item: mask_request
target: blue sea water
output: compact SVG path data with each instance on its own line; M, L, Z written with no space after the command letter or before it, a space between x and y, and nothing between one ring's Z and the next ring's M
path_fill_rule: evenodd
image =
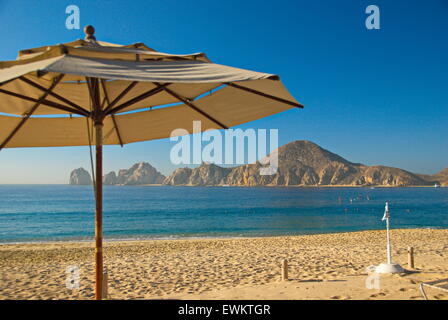
M383 215L385 200L390 202L392 228L448 228L448 188L287 188L257 187L253 188L235 187L173 187L105 186L104 191L104 215L103 219L104 237L110 239L173 238L194 237L225 237L287 235L342 232L378 229L384 229ZM87 240L94 238L94 202L92 186L46 185L0 185L0 242L21 242L65 240Z

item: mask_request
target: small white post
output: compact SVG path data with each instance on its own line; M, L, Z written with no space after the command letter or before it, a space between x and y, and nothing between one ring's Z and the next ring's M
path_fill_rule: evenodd
M388 264L392 264L392 257L391 248L390 231L390 223L389 221L390 217L388 211L387 202L386 205L387 215L386 219L387 235L387 260Z
M103 285L102 290L103 288L102 295L102 299L107 299L108 297L108 274L106 269L103 273Z
M414 269L414 248L410 246L408 248L408 264L409 268Z
M282 262L282 281L284 281L288 280L288 263L287 259L284 259Z

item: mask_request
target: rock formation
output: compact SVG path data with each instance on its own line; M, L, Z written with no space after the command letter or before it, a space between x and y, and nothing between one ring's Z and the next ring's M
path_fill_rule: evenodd
M188 185L192 186L207 185L259 186L295 186L330 185L365 186L372 185L395 186L420 185L429 185L428 181L417 175L401 169L382 166L367 166L360 164L352 163L341 157L324 149L309 141L294 141L275 150L278 156L278 171L273 175L260 175L259 171L262 166L259 162L252 164L229 168L223 168L216 165L204 163L195 169L186 168L176 169L163 183L169 185Z
M416 174L397 168L382 166L368 166L357 163L353 163L309 141L295 141L282 146L274 151L278 157L278 171L272 175L260 175L260 170L263 166L258 162L251 164L234 167L221 167L215 164L205 163L195 168L178 168L167 178L146 162L137 163L128 169L121 169L118 173L110 172L103 177L103 184L108 185L144 185L153 184L203 186L217 186L221 185L246 186L333 186L341 185L350 186L419 186L436 184L448 186L448 168L434 175L426 175ZM70 184L91 184L91 179L89 173L80 167L71 173Z
M432 183L432 184L436 184L442 186L448 186L448 168L446 168L433 175L419 175L421 178Z
M92 180L89 172L87 171L83 168L80 168L73 170L70 175L69 185L90 185L92 184Z
M193 169L189 168L180 168L175 170L170 176L166 178L163 184L168 185L181 185L198 186L215 185L219 185L226 184L228 174L230 173L232 169L225 168L212 164L204 163L198 167Z
M141 185L156 184L160 184L164 181L165 177L153 167L149 163L141 162L133 165L130 169L123 169L119 170L118 174L111 172L107 174L103 177L103 183L106 185Z
M113 185L117 184L117 176L115 172L113 171L112 171L105 175L104 174L103 180L103 184L106 185Z

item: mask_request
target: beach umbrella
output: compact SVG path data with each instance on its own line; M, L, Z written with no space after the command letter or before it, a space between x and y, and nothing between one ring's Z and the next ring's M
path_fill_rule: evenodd
M85 39L63 44L39 47L20 51L17 60L0 62L0 148L82 146L95 144L95 198L96 202L95 223L95 299L101 299L103 282L102 235L102 151L103 145L123 145L129 143L170 137L174 129L181 128L193 133L193 121L201 121L201 130L225 129L290 109L303 107L290 94L276 75L246 70L213 63L202 53L182 55L158 52L141 43L118 45L95 40L93 26L87 26L84 30L86 34Z

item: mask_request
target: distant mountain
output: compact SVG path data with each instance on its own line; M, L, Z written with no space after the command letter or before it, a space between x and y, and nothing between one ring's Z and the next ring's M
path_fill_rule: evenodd
M212 164L204 163L198 167L193 169L189 168L179 168L174 171L171 175L164 180L163 184L168 185L184 185L195 186L216 185L220 185L227 184L227 178L229 174L234 169L230 168L225 168Z
M103 184L108 185L138 185L161 184L167 178L149 164L144 162L133 164L132 168L119 170L118 175L113 171L103 176ZM83 167L72 171L70 175L70 180L69 184L76 185L88 185L93 183L90 174Z
M163 175L152 166L148 163L144 162L134 164L130 169L123 169L119 170L117 175L114 171L107 174L103 177L103 183L106 185L139 185L156 184L160 184L167 178Z
M441 171L433 176L434 177L437 179L440 184L444 186L448 186L448 168L446 168Z
M353 163L309 141L295 141L279 147L276 151L278 158L278 171L272 175L260 175L260 170L263 166L258 162L251 164L228 168L221 167L215 164L205 163L195 168L177 168L170 176L166 177L149 164L144 162L135 164L130 168L108 173L104 177L102 182L106 185L145 185L152 184L202 186L217 186L221 185L242 186L419 186L439 184L448 186L448 167L435 175L428 175L416 174L397 168L382 166L368 166L358 163ZM91 179L89 173L80 167L71 173L70 184L91 184Z
M441 171L433 175L419 175L421 178L434 184L438 184L442 186L448 186L448 168L446 168Z
M195 186L204 185L261 186L299 186L330 185L367 186L371 185L394 186L427 185L432 184L420 176L401 169L382 166L366 166L362 164L353 163L309 141L294 141L277 149L279 167L277 173L273 175L260 175L258 170L262 167L259 162L252 164L229 168L223 168L216 165L204 163L195 169L185 168L178 169L165 179L164 184L171 185L186 185Z
M74 170L73 170L70 175L69 184L72 185L90 185L92 184L92 180L90 174L90 173L83 168L79 168Z

